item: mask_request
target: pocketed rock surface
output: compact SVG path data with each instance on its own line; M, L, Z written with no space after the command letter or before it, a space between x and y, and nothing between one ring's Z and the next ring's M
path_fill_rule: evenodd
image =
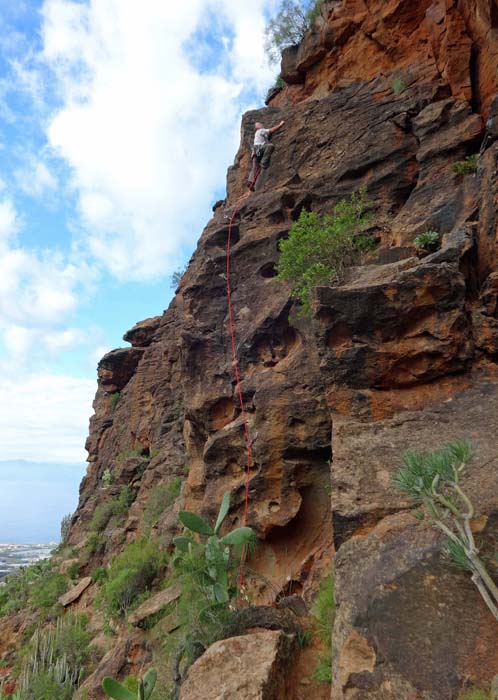
M225 491L232 493L228 529L242 523L246 448L234 381L227 313L225 263L228 221L237 203L241 203L232 234L232 296L238 357L253 449L248 522L262 541L250 564L270 582L255 592L259 602L271 603L278 594L300 594L309 603L334 559L337 611L334 627L333 700L454 700L474 686L487 689L498 671L497 626L466 574L447 566L438 533L410 516L411 504L391 487L391 477L406 448L435 448L455 438L471 439L477 454L465 482L481 517L481 538L486 551L493 552L498 512L498 224L498 3L494 0L340 0L324 3L322 13L299 47L284 50L281 73L288 86L271 94L266 107L243 115L240 146L227 177L227 199L216 206L171 304L163 315L137 324L125 337L132 345L107 354L99 364L99 383L87 444L89 465L71 527L70 544L84 547L94 509L129 483L138 494L122 528L109 523L103 547L91 565L102 566L131 540L145 532L144 513L156 487L184 476L181 497L160 516L153 529L167 547L177 532L179 504L213 520ZM279 244L304 208L323 214L365 184L374 215L370 231L378 246L362 266L349 270L341 285L317 288L311 319L299 318L288 287L274 279ZM245 199L251 136L255 120L271 126L284 118L286 126L274 136L275 150L270 169L259 178L255 192ZM441 245L437 251L421 257L413 242L418 233L438 231ZM482 149L476 172L464 177L453 172L453 164ZM102 478L111 469L114 482L104 489ZM184 689L183 700L198 696Z

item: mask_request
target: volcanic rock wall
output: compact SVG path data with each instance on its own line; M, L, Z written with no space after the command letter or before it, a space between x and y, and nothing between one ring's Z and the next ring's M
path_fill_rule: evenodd
M497 626L465 573L452 570L441 558L441 537L409 515L410 504L391 488L391 476L406 448L433 448L457 437L472 439L478 454L466 484L483 518L478 525L491 552L498 512L498 235L497 220L498 194L498 3L494 0L345 0L324 3L322 14L301 45L284 51L281 73L288 86L270 92L267 108L247 113L242 120L241 146L228 173L227 200L217 205L170 306L163 316L142 322L124 336L131 347L110 352L99 364L99 385L88 443L89 465L70 535L72 545L84 544L95 507L130 483L139 493L123 529L108 531L102 562L143 531L143 511L155 486L189 472L181 496L188 507L213 517L226 490L232 493L231 525L241 523L244 494L245 447L243 425L236 398L227 317L225 262L228 219L245 190L254 121L271 125L284 118L286 127L273 137L276 148L270 170L259 179L255 193L243 201L233 231L232 284L238 355L254 455L250 484L249 520L263 543L253 564L271 583L258 591L259 599L269 603L277 593L299 592L308 600L334 555L338 611L335 625L333 698L352 700L451 700L472 683L485 688L498 671ZM341 286L318 288L312 320L298 319L287 287L274 279L279 243L304 208L324 214L361 185L367 185L375 216L370 233L379 244L367 265L351 270ZM443 245L434 254L417 258L413 238L426 230L438 230ZM452 171L452 164L482 148L477 174L461 178ZM177 503L164 513L155 529L168 542L177 531ZM107 468L115 481L104 491L101 480ZM121 393L115 407L111 394Z

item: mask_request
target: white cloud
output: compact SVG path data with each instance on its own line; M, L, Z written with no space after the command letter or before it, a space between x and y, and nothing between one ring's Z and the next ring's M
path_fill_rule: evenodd
M52 173L44 162L40 160L30 159L26 166L22 169L16 170L14 174L18 185L23 192L35 197L44 197L48 194L56 192L59 184L56 176Z
M146 279L169 273L177 267L182 250L195 244L217 189L224 185L226 167L232 160L238 142L240 112L251 103L250 91L262 91L272 79L263 54L264 8L270 0L191 0L179 4L155 0L139 3L135 0L91 0L88 4L66 0L46 0L43 6L43 60L53 73L63 104L50 121L48 132L50 145L72 170L72 184L79 196L79 209L89 251L98 261L120 279ZM224 21L234 38L225 41L229 51L205 72L194 66L186 49L197 27L210 15Z
M10 199L5 199L0 202L0 253L2 253L5 248L13 237L17 234L20 229L21 224L19 215L18 215L12 202Z
M23 248L17 239L21 226L20 219L12 202L5 198L0 204L0 331L7 353L7 358L2 361L4 366L22 365L33 349L47 349L50 353L76 346L82 337L82 332L77 329L67 327L68 322L76 311L81 299L92 286L96 278L96 271L83 259L76 262L56 250L35 251Z
M87 457L83 447L88 427L88 420L92 412L91 406L96 387L95 381L48 374L36 375L29 375L12 379L3 378L0 384L0 443L2 447L2 460L22 459L49 462L81 462Z

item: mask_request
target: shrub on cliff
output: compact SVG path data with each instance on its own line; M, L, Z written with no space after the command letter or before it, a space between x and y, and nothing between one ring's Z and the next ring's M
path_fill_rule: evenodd
M112 518L116 518L118 522L124 518L135 499L136 494L131 486L127 485L122 487L119 494L115 497L105 501L96 507L92 518L90 522L90 530L95 533L99 533L104 531Z
M110 615L115 616L124 615L138 598L142 594L149 590L152 583L158 574L164 562L164 555L160 552L157 541L153 542L144 537L129 544L124 551L112 560L107 571L107 579L104 583L101 592L100 597Z
M33 564L8 577L5 581L5 585L0 588L0 617L7 614L18 611L24 608L34 608L43 610L46 614L51 615L59 597L67 590L69 583L69 577L59 573L53 566L51 560L47 559Z
M301 315L311 314L312 290L319 285L329 285L340 280L346 268L360 262L363 253L372 247L374 243L371 237L360 234L371 218L367 212L368 202L365 188L361 188L357 193L353 193L350 198L341 200L335 207L332 215L321 216L312 212L302 211L299 218L292 226L288 238L280 241L279 247L281 256L277 266L277 279L290 283L293 297L301 303Z
M154 527L165 510L173 504L180 493L183 480L182 477L176 477L166 484L160 484L153 490L148 500L144 510L144 524L149 530Z
M298 2L291 0L283 0L279 12L272 18L268 22L265 29L265 51L271 63L279 62L283 49L301 42L306 32L310 29L320 12L324 0L310 0L303 2Z

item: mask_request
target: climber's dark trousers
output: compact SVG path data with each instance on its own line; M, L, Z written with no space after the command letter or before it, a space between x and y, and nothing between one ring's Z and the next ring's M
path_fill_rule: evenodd
M256 157L256 162L257 168L268 168L271 158L273 152L275 147L273 144L269 143L262 146L255 147ZM249 175L248 182L249 184L254 182L253 181L256 173L254 171L255 160L254 157L251 157L252 165L251 171Z

